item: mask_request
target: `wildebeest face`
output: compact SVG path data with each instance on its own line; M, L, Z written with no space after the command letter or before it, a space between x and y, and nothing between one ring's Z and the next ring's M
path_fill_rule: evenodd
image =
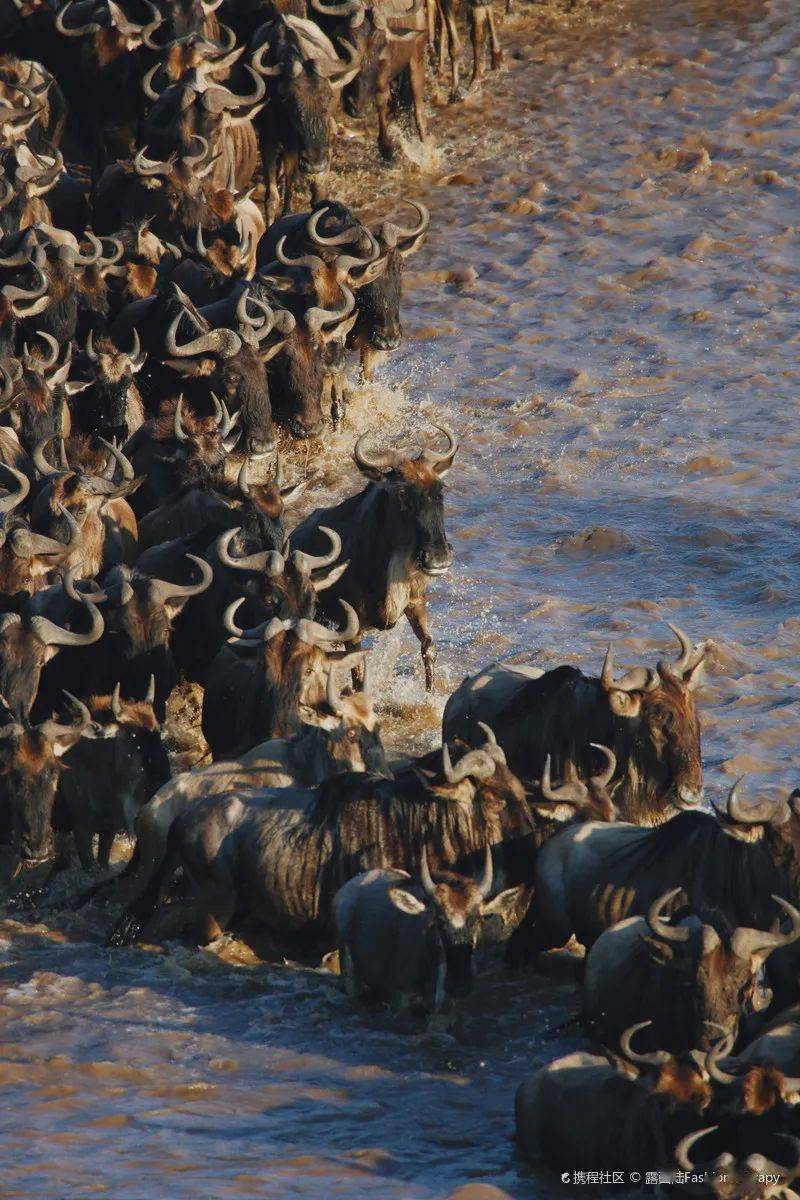
M327 172L330 162L329 119L332 97L330 84L317 73L311 60L305 60L302 70L296 75L281 79L277 91L285 123L290 131L298 156L299 167L305 174L314 175Z
M59 760L62 754L79 739L86 722L74 727L62 726L50 721L34 728L12 720L0 730L0 793L4 797L12 844L24 864L34 865L49 857L52 850L52 813L61 767ZM11 713L5 705L5 716Z
M216 377L212 379L212 390L218 391L214 384L219 381L219 394L224 398L231 412L240 411L239 424L242 431L238 448L248 454L254 456L272 453L275 447L275 440L266 370L256 350L244 344L238 354L220 364Z
M375 350L387 352L396 349L400 344L402 333L400 313L402 278L402 255L396 251L390 251L385 270L377 279L359 288L356 294L358 317L354 332L354 342L362 339Z
M287 423L293 436L300 439L319 435L323 425L323 417L321 404L325 371L325 365L319 352L306 331L297 328L288 339L283 352L272 361L269 368L273 386L272 392L276 415Z
M453 551L446 537L444 521L444 487L435 472L420 460L407 460L398 467L399 480L392 488L393 504L400 520L413 530L414 558L417 564L426 575L438 575L447 571L453 563Z
M642 734L650 745L657 769L665 783L667 791L673 791L679 803L687 807L697 806L703 799L703 782L700 723L693 694L676 680L661 676L661 685L654 691L643 695L638 719Z

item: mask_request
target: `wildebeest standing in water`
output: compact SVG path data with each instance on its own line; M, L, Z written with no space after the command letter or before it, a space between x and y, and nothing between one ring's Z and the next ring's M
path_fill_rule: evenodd
M346 883L334 897L333 908L344 988L353 996L365 994L399 1003L408 1002L428 1013L438 1010L446 999L467 996L473 987L473 955L485 918L513 919L522 888L509 888L490 899L493 880L492 850L487 845L484 870L478 880L448 871L430 872L424 847L418 884L404 871L388 868L364 872Z
M562 666L546 672L496 664L463 681L446 705L443 721L443 737L480 738L478 724L481 720L496 729L512 770L527 783L539 780L547 756L551 754L555 771L562 772L567 759L575 764L583 777L590 773L590 743L602 743L616 754L617 772L608 789L621 818L639 824L656 824L672 817L678 811L699 806L703 797L700 725L694 695L702 677L706 651L705 643L693 648L687 635L671 624L682 650L676 662L659 661L656 669L637 668L615 680L612 650L609 646L600 678L588 677L575 667Z
M445 534L443 478L452 466L459 445L449 430L441 429L448 446L442 453L427 449L414 459L392 451L367 454L364 444L368 434L357 439L353 454L359 470L371 481L362 492L331 508L315 510L291 535L292 548L319 554L324 548L321 526L332 528L342 539L341 557L351 564L342 577L320 597L319 615L332 618L341 600L347 601L356 610L362 631L392 629L405 614L420 644L428 692L433 689L436 652L429 628L425 597L426 579L445 573L453 563L453 552Z

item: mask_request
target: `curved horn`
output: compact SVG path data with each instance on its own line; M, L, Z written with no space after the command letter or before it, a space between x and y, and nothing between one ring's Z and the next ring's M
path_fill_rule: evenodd
M171 600L190 597L204 592L211 584L213 577L213 570L205 560L194 554L186 553L184 557L194 563L200 573L200 579L196 584L181 585L153 577L151 584L152 591L159 601L165 604Z
M646 920L649 929L659 940L671 943L682 944L688 942L690 931L688 927L667 923L664 918L664 909L683 891L682 887L676 887L661 896L652 903L647 913Z
M358 640L360 629L358 616L350 604L343 599L339 599L339 603L345 614L345 625L342 630L330 629L318 622L308 619L302 619L297 622L297 634L300 639L310 644L325 646L341 642L348 643Z
M258 552L238 559L230 556L230 543L241 531L241 527L234 527L219 535L216 541L216 554L221 564L230 569L243 571L251 573L260 573L266 570L268 564L274 568L276 564L273 557L277 552L267 550ZM281 573L283 569L283 559L282 555L277 555L281 563L281 571L272 569L268 572L272 575Z
M654 1068L660 1068L672 1058L667 1051L657 1051L645 1054L633 1051L631 1044L632 1039L637 1032L652 1025L653 1021L649 1019L632 1026L625 1030L620 1038L620 1049L624 1057L633 1064Z
M309 307L304 314L304 321L310 333L317 333L325 326L340 322L352 313L355 308L355 299L351 290L343 284L339 284L344 300L344 307L336 310L330 310L317 306Z
M588 789L577 777L562 784L556 788L552 785L551 774L551 755L547 754L540 782L540 788L542 795L546 800L557 803L565 803L575 805L583 805L588 798Z
M0 467L9 473L16 484L16 489L0 499L0 515L8 515L24 501L30 492L30 481L26 475L4 462L0 461Z
M627 673L622 679L614 681L614 672L613 647L610 643L606 654L601 675L601 684L606 691L614 690L628 692L653 690L658 684L657 677L652 670L645 668L636 668Z
M447 782L451 784L457 784L470 776L481 781L489 778L494 774L495 764L491 758L482 751L468 751L459 761L455 768L452 764L448 747L445 741L442 747L442 770Z
M60 350L59 344L55 337L43 331L37 330L35 335L49 347L49 357L45 358L31 356L26 342L23 346L23 356L25 367L30 370L38 372L48 372L58 361Z
M423 888L427 896L432 897L435 895L436 887L431 875L428 864L426 847L423 844L420 855L420 877Z
M302 266L307 268L312 271L325 267L326 265L323 259L316 255L308 254L301 255L296 258L290 258L285 252L286 234L279 239L276 248L276 255L277 259L282 265L291 266Z
M325 526L320 526L319 531L327 536L331 544L331 548L326 555L314 556L302 551L295 551L295 559L302 570L310 574L314 571L323 569L328 567L338 560L342 547L341 538L337 532Z
M318 223L330 210L330 205L325 205L311 214L306 223L306 231L311 241L321 246L333 246L352 243L360 237L361 230L358 224L352 224L338 234L331 236L323 236L318 231Z
M478 884L479 894L482 901L487 899L492 889L493 881L493 861L491 847L488 843L486 849L484 869L480 880Z
M450 429L438 425L433 427L447 439L447 449L442 452L437 452L429 448L423 452L423 458L432 465L437 474L443 475L452 467L455 456L458 450L458 443Z
M59 468L50 465L44 456L45 447L55 440L56 435L51 435L38 441L34 447L31 456L34 465L39 472L44 477L59 473Z
M602 744L591 742L590 746L600 752L607 759L607 764L606 768L602 773L591 776L591 782L599 787L605 788L610 782L615 772L617 764L616 756L610 748Z
M121 714L120 694L121 686L119 681L118 681L113 691L111 701L111 707L112 713L116 721L120 720L122 713Z
M689 1156L689 1152L695 1144L708 1135L718 1131L719 1125L714 1125L693 1132L685 1136L677 1145L674 1152L675 1159L681 1169L685 1172L692 1174L700 1170L700 1164L694 1164Z
M800 912L790 903L774 893L771 898L791 920L791 928L788 933L764 931L744 927L736 929L731 940L731 947L738 958L746 959L755 956L766 958L774 949L791 944L800 937Z
M495 735L491 727L484 722L478 721L478 726L483 732L486 738L486 742L480 749L487 753L497 764L505 766L507 763L505 752L497 742Z
M737 1082L737 1077L724 1071L719 1064L720 1060L728 1056L734 1045L736 1034L713 1022L705 1022L709 1027L717 1029L721 1036L705 1055L705 1068L709 1078L715 1082L726 1086Z
M266 93L266 85L260 73L253 69L252 65L244 64L244 70L248 72L254 82L254 92L249 96L240 96L233 93L227 88L217 85L210 87L203 93L202 100L203 108L212 113L218 113L226 109L235 108L253 108L263 100Z
M65 629L49 619L41 616L32 617L30 623L31 627L38 637L45 645L54 646L75 646L92 644L98 641L103 634L104 624L102 614L92 601L85 596L81 596L81 601L85 604L91 619L91 627L87 633L78 633Z
M186 444L190 439L183 429L182 421L183 395L179 394L173 416L173 435L178 442Z
M122 476L125 481L132 481L135 477L135 473L134 468L131 462L117 446L114 442L109 442L102 437L98 437L98 441L108 450L110 454L120 467L122 471Z
M689 666L692 661L694 650L692 643L686 634L676 625L667 621L666 623L669 629L673 632L681 647L681 653L676 661L672 664L675 671L682 674Z
M204 332L198 337L180 346L176 340L177 327L184 315L192 317L184 308L175 317L168 329L165 338L165 346L168 354L179 358L195 356L204 353L215 354L223 358L233 357L241 349L242 341L238 334L228 329L215 329Z
M743 825L768 824L775 814L778 807L777 801L764 801L744 807L739 790L745 776L741 776L730 789L727 800L725 813L719 815L726 816L733 823Z
M133 162L134 169L137 174L144 177L160 175L167 176L171 174L174 164L174 160L153 160L146 157L147 146L145 146L136 153ZM148 76L153 72L148 72Z
M94 21L81 26L67 27L65 21L68 13L72 6L73 0L67 0L67 2L60 8L55 17L55 25L56 29L62 36L69 37L79 37L98 32L102 26Z
M396 466L398 460L397 455L389 451L385 451L381 454L372 453L368 456L364 450L364 446L370 435L369 431L360 436L354 445L353 456L356 464L363 474L371 475L375 473L386 474Z
M420 202L406 197L403 202L413 208L416 212L419 218L418 225L414 228L406 228L393 223L393 229L397 231L398 237L407 240L414 240L420 237L429 228L430 220L430 213L426 206Z

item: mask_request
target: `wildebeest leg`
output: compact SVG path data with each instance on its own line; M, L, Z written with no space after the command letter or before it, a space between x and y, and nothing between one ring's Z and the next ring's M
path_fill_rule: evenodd
M331 378L331 418L334 430L340 430L346 410L346 390L343 381L342 373L338 373Z
M109 865L110 855L115 836L113 831L103 831L99 833L98 841L97 864L104 869L108 869Z
M487 11L491 53L491 65L492 69L497 69L501 66L503 57L502 50L496 28L493 8L488 6Z
M360 990L351 953L346 945L340 945L339 952L340 976L341 977L345 993L350 999L354 999L358 998L360 994Z
M409 64L409 72L415 123L420 140L424 142L427 137L427 127L425 111L425 70L424 47L419 47L415 52Z
M473 54L473 65L470 86L474 87L483 77L483 52L486 30L488 21L487 14L488 10L485 5L475 6L471 5L469 11L469 20Z
M387 161L393 161L396 155L396 144L389 131L389 116L390 84L381 79L376 92L375 101L378 118L378 144L381 155Z
M442 0L442 12L443 24L447 34L451 72L451 78L450 103L455 103L460 99L459 84L459 59L461 51L461 45L456 23L454 7L454 0Z
M426 691L432 692L434 682L434 666L437 654L436 648L430 634L426 604L424 594L406 607L405 614L413 631L420 643L421 654L425 672L425 681Z
M353 687L356 690L363 690L365 683L366 666L364 658L357 666L352 668L351 672ZM362 643L360 638L345 645L345 654L360 652L362 648Z
M285 153L283 161L283 184L284 192L283 197L282 214L287 215L291 213L292 209L292 202L298 167L298 158L296 154L291 154Z
M75 846L81 866L85 871L90 872L93 868L95 864L93 846L93 835L90 829L85 828L75 829L73 835Z

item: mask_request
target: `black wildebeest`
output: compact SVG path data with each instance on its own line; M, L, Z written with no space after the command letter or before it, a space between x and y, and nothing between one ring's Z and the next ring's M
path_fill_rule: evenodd
M626 1030L614 1059L580 1050L535 1069L520 1086L515 1097L516 1134L519 1146L526 1159L542 1161L556 1171L573 1170L576 1162L596 1163L599 1169L644 1170L671 1167L673 1149L682 1138L697 1128L701 1116L710 1106L713 1095L702 1054L674 1056L665 1052L641 1053L632 1049L631 1041L642 1025Z
M583 994L583 1016L589 1035L602 1045L615 1045L625 1029L649 1017L652 1023L640 1042L643 1049L663 1049L675 1052L708 1045L703 1023L724 1028L735 1037L743 1013L764 1009L772 997L761 985L760 972L773 950L792 943L800 936L800 912L777 895L774 902L790 916L793 928L786 934L738 926L730 931L722 921L719 930L690 914L673 921L665 920L664 911L682 889L674 889L652 904L646 916L628 918L602 933L590 950L586 960Z
M349 995L366 994L396 1003L414 1002L425 1012L435 1012L447 998L463 997L471 992L473 979L473 955L484 919L496 917L511 924L522 888L509 888L490 899L493 881L492 851L487 845L484 871L478 879L448 871L430 872L424 847L421 854L420 883L415 883L407 872L389 868L367 871L348 881L334 897L333 908L342 979Z
M226 627L235 640L223 646L209 668L203 702L202 730L215 758L244 752L265 738L291 736L299 729L304 704L314 706L325 694L330 663L328 648L337 643L352 641L359 635L356 613L346 602L340 602L346 618L344 630L332 630L309 618L272 618L251 629L241 629L234 622L234 614L243 601L239 600L230 606L226 615Z
M0 813L0 840L14 847L24 866L36 866L51 857L53 845L52 812L61 771L61 757L78 740L90 721L88 711L79 703L80 720L77 724L63 725L52 719L34 726L25 719L13 714L4 700L0 699L4 723L0 728L0 772L3 778L3 804Z
M702 922L726 920L731 931L740 925L768 931L775 918L773 894L797 901L800 881L800 820L797 801L744 805L734 785L725 810L713 815L698 812L684 813L653 829L624 823L602 824L593 822L564 829L543 845L534 863L535 899L530 915L535 917L535 942L541 948L564 945L573 933L588 948L607 927L629 916L646 914L653 902L678 886Z
M319 553L321 546L320 527L331 527L342 538L342 557L351 564L340 580L327 591L319 604L321 615L331 616L340 600L346 600L356 611L362 631L391 629L404 614L420 642L427 690L432 691L436 650L430 635L425 600L426 579L447 572L454 558L444 528L444 490L442 478L452 466L458 446L451 432L441 429L448 442L445 452L424 451L415 459L397 453L367 454L364 448L366 434L359 438L354 449L355 464L371 482L362 492L331 508L315 510L291 535L292 547L310 553Z
M526 782L539 779L546 756L551 754L555 770L563 770L564 760L571 760L583 775L589 771L589 744L601 742L615 752L618 771L608 790L622 819L642 824L655 824L703 801L700 725L693 694L701 681L706 645L694 648L685 633L672 625L682 650L677 662L659 662L656 670L637 668L616 680L610 646L599 678L588 677L575 667L563 666L543 673L534 669L495 664L464 681L448 701L443 718L444 737L460 736L469 741L478 734L478 720L496 727L512 768Z
M317 789L237 790L198 802L173 822L164 863L112 935L118 943L135 939L157 906L164 885L180 862L186 865L204 921L204 935L208 940L228 925L234 913L251 913L280 935L330 938L332 899L339 887L361 871L393 864L404 870L418 871L423 845L432 859L432 869L442 866L473 870L489 845L509 845L529 837L534 825L520 783L508 770L498 746L490 742L482 750L465 752L462 745L454 765L446 749L416 761L390 779L366 773L345 773L328 780ZM505 855L506 873L512 859Z
M142 701L122 700L119 685L110 696L91 697L87 705L92 720L80 738L64 757L64 771L57 800L54 824L59 831L71 831L82 867L89 871L94 864L93 835L98 834L97 864L107 868L115 834L121 832L132 833L137 812L170 777L169 762L153 707L156 682L152 676L147 694Z

